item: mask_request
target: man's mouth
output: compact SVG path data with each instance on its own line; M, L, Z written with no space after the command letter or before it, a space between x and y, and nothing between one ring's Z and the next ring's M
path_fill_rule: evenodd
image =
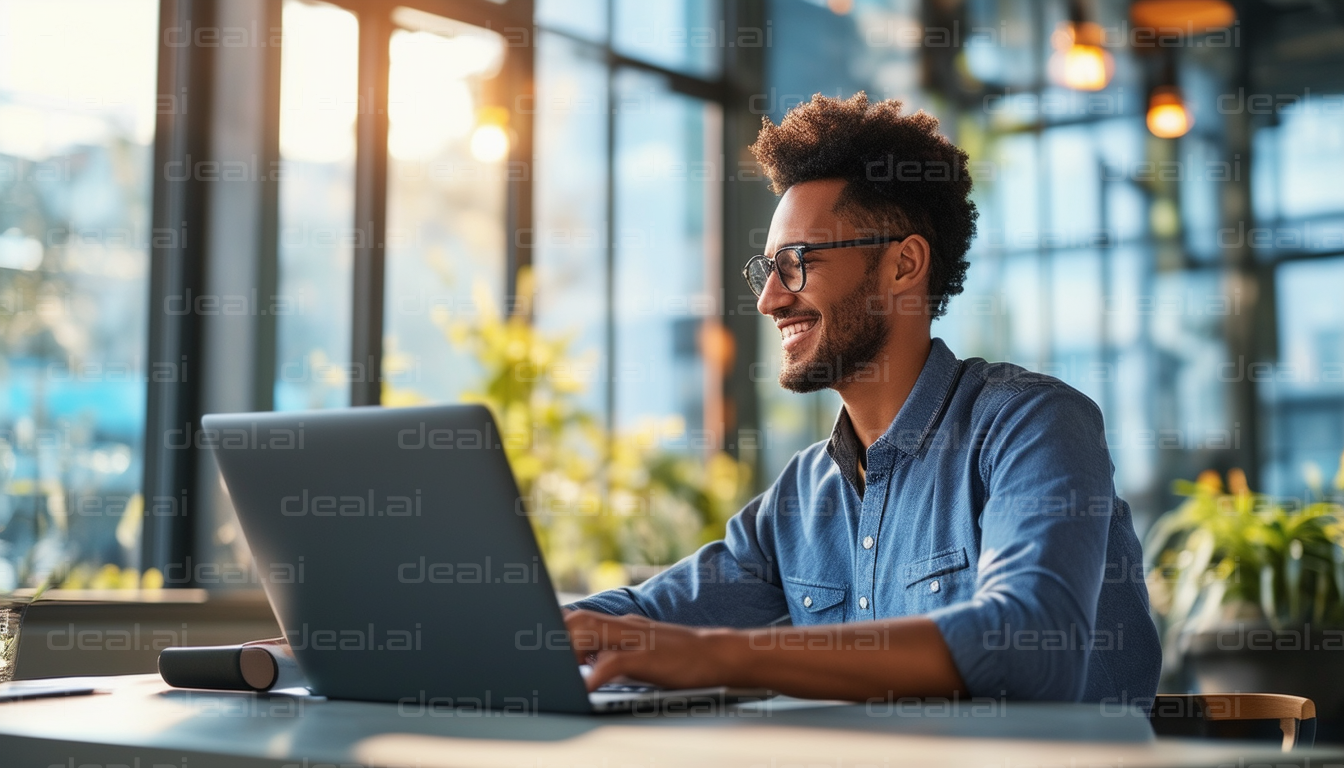
M777 326L781 334L782 345L786 350L796 346L802 342L804 337L818 325L819 318L812 316L792 318L778 322Z

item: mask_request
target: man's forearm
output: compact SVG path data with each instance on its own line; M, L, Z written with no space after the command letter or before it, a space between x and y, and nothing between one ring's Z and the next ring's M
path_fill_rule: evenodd
M628 588L618 588L597 593L563 606L566 610L590 610L613 615L646 615Z
M923 616L892 619L840 625L709 631L707 638L723 665L725 683L742 687L763 687L796 697L860 701L910 696L923 697L966 695L965 686L937 624Z

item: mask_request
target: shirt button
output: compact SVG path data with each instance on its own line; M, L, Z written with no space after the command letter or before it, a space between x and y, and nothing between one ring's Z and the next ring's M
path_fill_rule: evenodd
M812 598L809 596L805 596L802 600L804 607L810 608L812 606L813 602Z
M863 539L862 545L864 549L871 549L874 544L874 540L872 536L868 536Z
M940 586L939 581L935 580L930 584L930 590L932 593L936 593L940 591Z
M860 608L866 610L868 606L868 599L865 597L861 597L859 601Z

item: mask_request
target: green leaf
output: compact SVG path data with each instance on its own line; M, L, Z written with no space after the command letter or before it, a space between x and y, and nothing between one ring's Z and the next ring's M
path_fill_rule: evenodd
M1265 564L1260 571L1260 605L1267 619L1275 630L1280 629L1274 592L1275 573L1273 567Z
M1285 563L1284 571L1288 602L1288 612L1289 622L1294 625L1298 622L1301 615L1301 601L1302 559L1303 549L1300 540L1293 539L1289 547L1289 556Z

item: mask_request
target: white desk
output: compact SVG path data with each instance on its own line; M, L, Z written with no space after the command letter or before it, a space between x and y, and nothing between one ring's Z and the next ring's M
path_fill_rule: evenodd
M969 703L875 706L780 700L712 713L648 716L512 716L418 712L388 705L242 693L187 691L169 688L155 674L107 678L108 694L0 703L0 765L46 768L61 766L209 768L216 766L419 766L526 766L530 768L672 768L682 766L741 766L753 768L895 766L911 765L1019 768L1026 766L1246 766L1256 759L1274 765L1344 766L1344 749L1287 753L1232 743L1154 740L1145 718L1135 713L1105 715L1094 705L1004 703L975 707Z

